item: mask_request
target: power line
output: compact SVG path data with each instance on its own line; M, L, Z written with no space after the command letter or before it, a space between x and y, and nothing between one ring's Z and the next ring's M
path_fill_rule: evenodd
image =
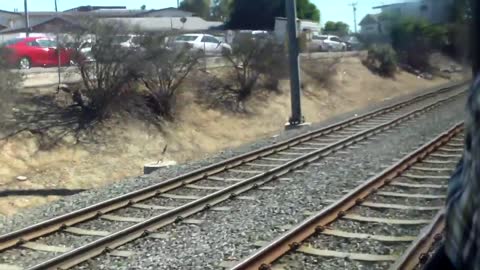
M357 20L356 15L357 7L358 3L357 2L353 2L349 4L350 7L351 5L353 9L354 21L354 32L357 33Z

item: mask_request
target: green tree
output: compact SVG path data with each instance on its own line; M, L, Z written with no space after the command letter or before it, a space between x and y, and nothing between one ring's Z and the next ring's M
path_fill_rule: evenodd
M306 19L315 21L319 22L320 20L320 12L316 5L310 2L310 0L297 0L296 5L297 3L297 16L302 19Z
M142 5L141 8L141 10L146 10L146 5Z
M209 18L210 16L210 10L211 0L183 0L180 5L180 9L192 12L196 14L196 15L205 19Z
M213 0L212 19L217 20L224 21L228 19L229 17L231 12L231 8L233 0Z
M231 7L231 15L228 24L229 27L235 29L247 29L272 30L274 27L275 17L285 17L285 0L233 0ZM298 18L316 21L320 21L320 12L310 0L297 0L297 14Z
M336 22L331 21L327 21L325 24L324 31L328 33L336 34L340 36L344 36L348 34L349 32L349 25L345 23L340 21Z

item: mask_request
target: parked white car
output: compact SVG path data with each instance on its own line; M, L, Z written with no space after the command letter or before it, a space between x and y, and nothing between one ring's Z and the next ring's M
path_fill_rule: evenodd
M312 40L310 44L310 49L324 51L346 51L347 49L347 44L341 40L338 36L330 35L313 35Z
M232 47L228 44L224 42L219 41L217 38L212 35L204 34L185 34L175 38L174 43L176 45L185 45L187 44L191 46L191 49L202 53L208 55L216 55L228 53L232 53Z

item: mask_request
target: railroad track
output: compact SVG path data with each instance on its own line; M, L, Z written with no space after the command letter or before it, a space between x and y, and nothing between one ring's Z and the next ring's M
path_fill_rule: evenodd
M448 180L463 152L463 124L458 124L374 177L318 213L311 213L311 217L301 223L270 243L263 243L262 248L232 268L234 270L257 269L363 269L415 269L419 263L424 263L432 243L438 240L443 228L443 214Z
M246 200L251 199L240 195L246 191L257 188L268 190L264 185L272 181L282 181L286 174L301 170L301 168L322 158L389 129L418 116L441 105L452 101L463 96L465 87L457 85L445 88L439 91L416 97L401 103L383 108L371 113L350 119L334 125L298 136L286 141L233 158L122 196L55 218L28 227L5 235L0 236L0 255L5 267L15 267L18 263L19 255L38 258L38 265L19 265L33 269L62 269L71 267L106 252L113 256L129 256L128 251L114 250L124 244L140 237L162 238L166 236L154 232L160 228L176 222L194 223L200 221L187 218L203 210L223 211L227 210L214 206L222 202L233 198ZM63 244L49 244L49 238L53 235L66 239ZM109 222L109 231L96 230L98 222Z

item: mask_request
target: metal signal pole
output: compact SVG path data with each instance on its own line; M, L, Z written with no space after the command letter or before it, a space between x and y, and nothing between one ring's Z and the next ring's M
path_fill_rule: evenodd
M299 63L299 49L298 38L297 25L296 0L286 0L287 28L288 36L289 58L290 75L291 91L291 108L292 114L289 120L288 127L295 127L305 122L301 112L301 95Z
M24 0L24 5L25 21L26 37L29 37L29 30L30 26L29 24L28 7L27 0Z
M348 5L353 7L354 23L354 32L357 33L357 17L356 19L357 5L359 3L354 2L356 3L352 3Z
M56 40L57 54L58 65L57 69L58 77L58 90L60 90L61 80L61 56L59 40L59 30L57 30ZM56 16L58 16L58 11L57 0L54 0Z

